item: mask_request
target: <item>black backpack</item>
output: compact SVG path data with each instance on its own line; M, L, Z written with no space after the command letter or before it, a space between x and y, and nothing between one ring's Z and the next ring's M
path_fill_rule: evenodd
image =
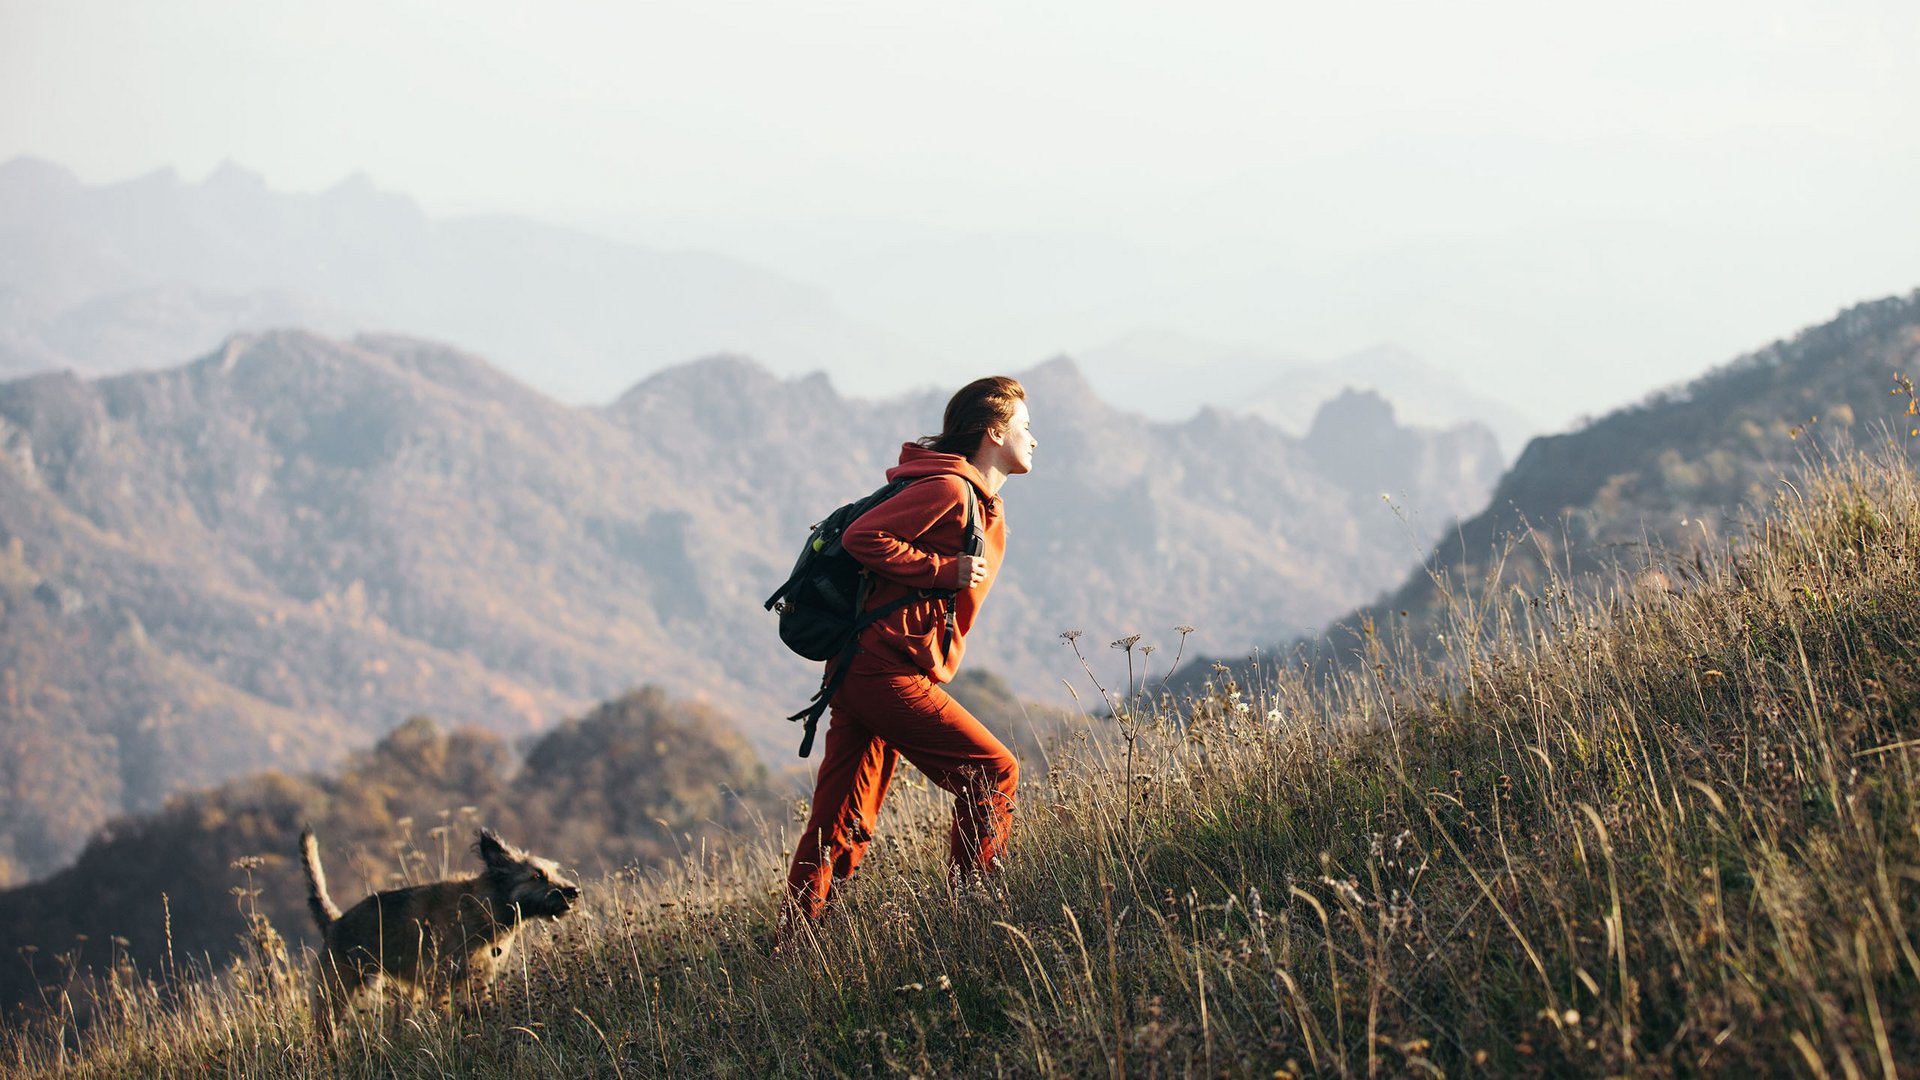
M940 598L946 602L949 633L956 627L953 589L919 589L873 611L864 611L874 577L841 547L841 535L856 519L924 477L892 481L859 500L841 506L814 525L789 577L763 605L779 613L779 635L790 650L811 661L831 661L818 691L808 706L786 718L790 721L804 720L804 733L798 756L809 757L818 721L843 681L861 632L876 621L921 598ZM963 554L978 556L984 552L984 533L979 521L978 498L971 482L963 482L967 506L967 540Z

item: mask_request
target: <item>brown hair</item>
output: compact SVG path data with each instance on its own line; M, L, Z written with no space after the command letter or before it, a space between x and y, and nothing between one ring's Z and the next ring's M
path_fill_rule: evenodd
M1014 414L1016 403L1025 399L1024 387L1016 380L1002 375L977 379L956 392L946 406L941 434L921 437L919 445L938 452L970 456L978 449L985 433L1010 422Z

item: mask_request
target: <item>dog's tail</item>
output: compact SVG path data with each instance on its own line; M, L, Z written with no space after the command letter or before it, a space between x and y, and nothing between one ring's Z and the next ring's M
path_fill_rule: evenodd
M324 932L330 924L341 917L341 913L329 897L324 873L320 862L317 841L311 827L303 828L301 836L301 849L308 886L308 906L318 928Z

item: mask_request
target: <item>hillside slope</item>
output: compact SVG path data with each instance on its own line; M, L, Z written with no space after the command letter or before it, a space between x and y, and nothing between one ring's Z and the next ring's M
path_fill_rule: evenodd
M1483 580L1500 540L1521 530L1532 530L1506 562L1503 579L1528 586L1541 580L1544 557L1578 572L1619 562L1632 571L1725 539L1741 514L1772 499L1782 477L1835 449L1876 444L1889 434L1908 442L1907 397L1890 395L1896 375L1920 372L1920 289L1911 294L1857 305L1829 321L1747 355L1686 384L1651 396L1641 404L1612 413L1573 433L1534 439L1495 488L1485 511L1464 521L1425 568L1460 582ZM1379 608L1429 604L1433 591L1429 573L1417 573Z
M1459 522L1395 588L1331 621L1325 629L1279 642L1267 655L1316 662L1348 662L1367 649L1364 627L1431 651L1437 634L1472 635L1500 607L1537 601L1551 575L1577 588L1683 589L1690 583L1695 555L1741 535L1743 526L1807 465L1832 453L1896 442L1920 456L1912 399L1895 379L1920 371L1920 289L1908 295L1858 304L1831 320L1736 359L1691 382L1654 393L1637 405L1614 411L1573 432L1534 439L1498 482L1483 509ZM1189 667L1181 688L1194 691L1205 683L1207 664ZM1245 677L1251 669L1242 655L1221 657Z
M909 788L892 800L859 879L817 931L770 955L782 849L686 863L657 875L590 882L590 911L533 938L525 964L478 1015L422 1009L358 1019L331 1049L311 1038L299 965L269 952L215 980L115 973L81 1055L67 1051L72 1009L51 1001L0 1044L30 1075L381 1076L426 1060L434 1071L476 1076L885 1075L1894 1075L1920 1067L1920 889L1920 600L1920 475L1885 455L1813 471L1736 554L1714 552L1691 591L1616 604L1576 600L1563 590L1484 646L1460 645L1445 680L1380 668L1318 690L1293 677L1162 708L1123 702L1126 748L1117 756L1083 753L1024 791L1010 864L985 887L947 893L942 798Z

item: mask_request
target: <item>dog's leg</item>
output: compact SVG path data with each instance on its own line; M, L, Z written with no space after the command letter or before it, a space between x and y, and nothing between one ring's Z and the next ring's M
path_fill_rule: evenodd
M322 1038L331 1043L339 1021L348 1011L354 996L364 990L377 975L351 960L343 960L331 950L326 950L317 958L313 980L312 1009L316 1030Z
M326 1048L331 1051L336 1032L337 1008L336 1004L337 996L332 989L327 970L329 966L323 956L314 965L309 999L311 1016L317 1040Z

